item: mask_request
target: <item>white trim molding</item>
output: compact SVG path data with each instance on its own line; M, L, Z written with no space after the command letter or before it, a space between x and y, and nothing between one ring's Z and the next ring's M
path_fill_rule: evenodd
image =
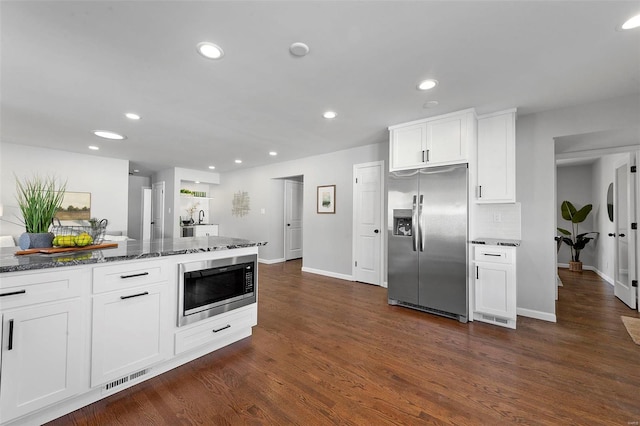
M336 273L334 272L321 270L307 267L302 267L302 272L306 272L315 274L340 279L350 281L354 281L353 276L351 275Z
M594 272L609 284L614 286L614 280L610 277L599 270L596 267L588 265L583 265L583 270L593 271ZM567 269L569 268L569 264L563 263L558 263L558 267L561 268Z
M258 261L259 263L268 264L272 264L285 262L285 260L284 258L274 259L265 259L259 258Z
M533 310L522 308L517 308L517 315L551 322L557 322L555 314Z

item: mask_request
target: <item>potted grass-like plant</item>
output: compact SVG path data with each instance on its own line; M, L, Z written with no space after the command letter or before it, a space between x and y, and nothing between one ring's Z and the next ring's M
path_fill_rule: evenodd
M18 243L21 249L40 247L51 247L54 235L48 230L57 211L61 206L67 182L59 182L54 176L43 177L35 175L30 178L26 178L22 181L16 177L16 199L22 215L26 232L19 237Z

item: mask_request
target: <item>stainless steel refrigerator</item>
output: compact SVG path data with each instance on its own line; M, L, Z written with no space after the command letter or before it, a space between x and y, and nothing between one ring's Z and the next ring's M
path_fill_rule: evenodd
M468 322L468 279L467 256L468 210L468 164L456 165L391 172L388 182L388 302L392 305L399 305L457 319L462 322Z

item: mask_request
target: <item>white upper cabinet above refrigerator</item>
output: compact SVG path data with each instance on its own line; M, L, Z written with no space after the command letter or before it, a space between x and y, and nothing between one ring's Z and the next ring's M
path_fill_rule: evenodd
M512 203L516 202L515 190L516 186L515 137L516 108L482 116L478 118L477 157L478 155L477 172L476 203Z
M468 156L469 147L475 143L475 128L476 118L474 109L470 109L388 127L390 134L390 171L402 170L426 167L465 163L469 161Z

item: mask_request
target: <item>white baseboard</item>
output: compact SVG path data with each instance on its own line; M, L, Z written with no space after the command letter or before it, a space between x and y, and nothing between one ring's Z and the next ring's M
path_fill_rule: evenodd
M302 267L302 271L305 272L321 275L344 280L350 281L354 281L352 275L342 274L329 271L327 271L306 267Z
M386 288L388 288L388 283L389 282L385 281L381 284L381 287Z
M285 262L285 260L284 258L276 259L263 259L259 258L258 261L259 263L268 264L272 264Z
M587 270L595 272L598 275L610 285L614 285L614 281L613 279L597 269L596 267L588 265L583 265L583 270ZM561 268L565 268L565 269L569 268L569 265L564 263L558 263L558 267Z
M517 315L551 322L557 322L555 314L527 309L523 308L517 308Z

